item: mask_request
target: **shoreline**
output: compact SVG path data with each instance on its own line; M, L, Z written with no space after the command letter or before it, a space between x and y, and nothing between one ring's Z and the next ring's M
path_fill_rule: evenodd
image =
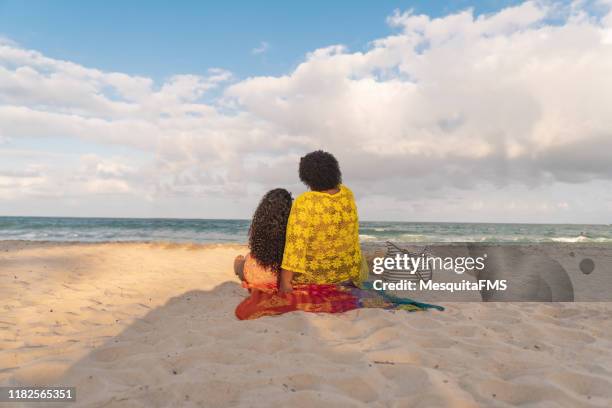
M54 219L78 219L82 220L87 219L118 220L179 220L212 221L250 221L250 218L192 218L170 217L121 217L99 216L61 216L47 215L43 216L33 215L0 215L0 219L5 218L31 218ZM574 226L582 225L589 226L612 226L612 223L565 223L555 222L551 223L517 222L486 222L464 221L427 221L377 220L372 220L362 219L361 222L372 223L388 223L411 224L458 224L481 225L536 225L541 226L545 225Z
M387 239L383 240L368 240L360 241L360 245L367 248L385 246L386 242L392 242L400 246L411 247L434 246L459 246L468 245L491 246L523 246L527 247L540 246L578 247L582 246L587 247L595 247L599 246L612 248L612 241L607 241L595 242L591 241L577 242L559 242L555 241L545 242L534 242L502 241L498 242L486 241L403 241ZM109 244L148 244L171 245L200 246L204 247L224 245L231 246L246 246L248 242L232 241L212 241L208 242L188 241L156 240L103 240L95 241L87 240L83 241L73 240L48 240L26 239L0 239L0 244L6 243L11 244L33 244L84 245Z
M0 219L0 240L12 240L100 242L149 242L166 241L186 243L246 243L250 221L234 219L194 219L86 218L58 218L54 217L26 218L5 217ZM371 242L375 244L389 240L409 244L421 244L465 242L500 244L504 245L542 243L579 243L612 244L612 227L603 225L569 224L452 223L439 222L431 223L365 221L361 220L360 225L360 241L365 245Z
M49 240L42 240L0 239L0 246L4 243L11 244L19 244L34 245L39 244L48 245L52 244L63 245L87 245L126 244L126 245L133 244L170 245L193 246L209 247L210 246L221 246L225 245L230 246L246 246L246 243L234 242L210 242L180 241L156 240L109 240L93 241Z

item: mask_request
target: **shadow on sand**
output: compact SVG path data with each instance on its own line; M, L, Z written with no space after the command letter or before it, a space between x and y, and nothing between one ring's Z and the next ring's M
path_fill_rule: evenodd
M349 372L357 366L367 370L368 364L363 355L326 345L325 334L329 328L338 334L345 332L358 315L327 315L335 324L316 327L312 323L315 315L300 312L249 321L238 321L234 315L234 309L246 293L237 282L225 282L208 291L196 290L185 292L136 320L119 334L93 350L69 368L58 384L77 387L77 402L74 406L103 407L231 406L237 404L286 406L296 404L317 405L330 398L343 405L356 403L351 390L328 392L320 387L329 371L330 361L344 363L330 371L344 372L338 382L341 389L351 383ZM360 400L376 399L376 392L361 381L356 382L362 389L356 393ZM348 371L346 364L354 367Z

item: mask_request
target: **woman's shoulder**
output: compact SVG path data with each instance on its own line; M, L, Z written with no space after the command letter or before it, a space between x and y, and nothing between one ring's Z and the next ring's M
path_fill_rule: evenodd
M293 202L292 206L295 207L300 207L309 204L305 204L311 202L317 198L316 194L312 194L315 192L310 191L306 191L297 196Z
M342 184L340 186L340 193L338 194L339 198L342 202L348 203L353 202L355 201L354 196L352 190L348 187Z
M353 195L353 193L351 189L345 185L343 184L341 184L340 187L340 192L348 195L352 197Z
M307 199L312 196L311 191L305 191L300 194L295 198L293 203L295 204L296 203L301 202Z

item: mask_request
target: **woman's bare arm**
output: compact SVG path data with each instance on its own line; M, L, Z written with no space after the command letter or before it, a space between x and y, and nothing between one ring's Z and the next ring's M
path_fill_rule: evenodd
M279 293L283 294L286 293L291 293L293 289L292 286L292 281L294 272L289 270L283 269L281 271L280 282Z

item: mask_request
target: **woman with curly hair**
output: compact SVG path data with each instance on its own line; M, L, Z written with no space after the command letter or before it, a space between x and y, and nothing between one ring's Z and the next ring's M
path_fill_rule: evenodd
M261 200L254 214L249 231L249 253L245 256L240 255L235 259L234 266L235 272L241 279L244 287L253 290L272 291L276 290L281 268L285 242L286 227L292 204L292 196L287 190L280 188L268 191Z
M311 283L324 284L340 283L350 281L358 283L368 276L361 276L363 261L359 241L359 226L357 209L352 191L342 183L342 177L338 161L331 153L319 150L310 153L301 158L299 165L299 179L310 189L295 199L288 222L280 283L281 292L291 292L293 284Z

